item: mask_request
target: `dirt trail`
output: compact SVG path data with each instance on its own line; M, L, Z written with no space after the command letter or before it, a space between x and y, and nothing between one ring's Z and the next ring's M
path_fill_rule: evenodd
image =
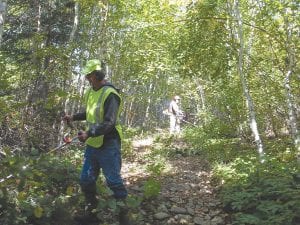
M228 215L222 211L222 207L221 203L216 197L215 189L211 183L211 174L208 163L205 159L201 159L200 157L190 156L185 157L179 154L167 159L167 172L163 174L158 178L161 184L161 190L159 196L154 199L144 201L138 210L141 216L138 220L138 225L163 225L170 224L174 225L185 224L192 225L196 224L207 225L230 225ZM148 157L144 157L150 152L150 148L153 143L152 138L141 140L133 142L134 156L124 161L122 172L124 178L127 184L130 193L136 195L142 195L143 191L143 186L149 175L146 168L147 164L149 164Z

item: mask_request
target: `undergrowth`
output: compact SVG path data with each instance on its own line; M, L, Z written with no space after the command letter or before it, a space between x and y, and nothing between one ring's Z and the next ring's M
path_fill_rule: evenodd
M300 224L300 192L299 169L294 159L295 153L289 140L285 139L264 140L266 156L266 163L259 163L255 147L252 143L246 143L237 138L210 136L202 130L187 130L180 139L173 136L157 136L151 152L148 156L147 170L150 175L143 187L144 196L129 196L127 204L131 207L136 208L145 200L157 197L160 191L159 179L165 167L164 159L176 155L195 155L208 159L214 174L214 182L219 187L219 195L222 200L225 210L232 215L232 224L239 225L295 225ZM83 151L78 149L70 150L66 153L55 155L40 154L34 151L29 155L10 155L10 149L6 149L7 155L0 159L1 172L0 181L0 224L6 225L41 224L45 225L54 223L67 225L72 224L72 212L79 207L83 200L78 183ZM107 209L111 211L117 211L120 204L113 199L109 190L99 182L99 192L103 201L99 201L98 210ZM139 133L138 129L127 133L123 147L123 152L126 157L132 154L131 142ZM177 147L179 143L181 147Z
M0 223L4 225L25 224L51 224L50 221L57 221L58 224L69 224L70 219L73 206L78 200L78 196L79 188L77 184L78 175L78 171L76 167L76 157L71 159L66 157L62 157L52 156L44 154L39 155L23 156L18 156L8 155L0 161L2 170L0 188Z
M197 130L192 130L187 130L185 134L185 140L189 143L195 154L206 157L210 162L214 175L214 180L219 187L219 195L223 202L224 209L232 215L232 224L239 225L295 225L300 224L300 193L299 166L296 161L295 153L291 141L284 138L282 139L264 140L266 157L266 162L260 163L257 155L256 146L252 143L248 143L236 138L211 137L201 129Z
M168 136L157 136L154 151L159 151L161 155L171 157L174 155L203 157L209 160L214 175L213 180L218 188L219 196L223 203L224 210L230 214L232 219L232 224L237 225L296 225L300 224L300 188L299 167L296 162L292 144L288 138L264 140L264 148L266 155L264 163L260 163L255 145L235 137L224 137L224 135L211 135L201 128L198 129L185 129L184 135L180 137ZM188 145L182 145L182 143L188 143Z
M7 154L1 156L0 161L1 172L0 177L0 224L5 225L50 225L55 224L66 225L70 225L74 224L73 217L75 212L84 207L84 201L79 184L79 177L82 164L83 151L83 147L72 146L67 149L62 149L52 154L40 153L36 149L32 149L30 153L15 155L13 149L8 147L2 151ZM125 205L133 210L131 215L137 221L141 215L135 213L137 208L142 202L155 197L160 193L160 183L156 180L163 168L162 163L157 163L153 154L153 159L147 168L151 176L145 183L143 187L143 196L137 196L129 195L126 202L119 202L114 199L111 192L105 184L105 180L100 176L97 182L99 201L97 209L99 214L109 224L114 224L116 216L120 208ZM123 143L123 154L126 158L132 154L131 142L139 133L139 129L131 129L126 132L125 139Z

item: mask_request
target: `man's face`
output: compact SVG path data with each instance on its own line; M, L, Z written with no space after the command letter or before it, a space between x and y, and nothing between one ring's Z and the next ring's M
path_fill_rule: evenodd
M95 74L91 73L89 75L88 73L85 77L88 81L90 85L94 88L95 86L96 79Z

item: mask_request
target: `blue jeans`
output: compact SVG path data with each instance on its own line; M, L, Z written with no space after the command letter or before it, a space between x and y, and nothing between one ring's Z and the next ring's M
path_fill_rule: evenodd
M124 185L120 174L121 168L121 145L120 140L116 139L112 139L108 140L105 140L104 144L99 148L95 148L87 145L84 156L84 161L81 173L80 180L80 184L82 189L87 199L89 195L92 199L96 194L96 182L101 168L103 173L106 180L107 186L113 191L115 199L123 199L127 197L127 191Z

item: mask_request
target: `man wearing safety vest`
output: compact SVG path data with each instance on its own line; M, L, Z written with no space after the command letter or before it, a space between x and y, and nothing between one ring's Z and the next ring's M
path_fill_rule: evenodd
M80 180L81 189L84 194L87 205L85 213L75 217L75 220L82 224L86 224L90 222L100 222L94 209L97 209L96 182L101 168L105 177L107 185L112 191L115 198L121 201L125 200L127 196L127 192L120 174L121 168L121 150L122 130L119 122L119 118L121 109L122 99L115 87L104 79L105 74L101 67L100 60L94 59L88 61L82 72L89 82L91 87L85 94L85 104L86 108L85 112L65 116L64 120L68 122L86 120L87 124L87 130L78 133L78 139L82 142L86 142L86 147L84 155L84 161L81 173ZM123 208L120 212L119 217L119 221L121 225L125 225L129 224L127 210Z

